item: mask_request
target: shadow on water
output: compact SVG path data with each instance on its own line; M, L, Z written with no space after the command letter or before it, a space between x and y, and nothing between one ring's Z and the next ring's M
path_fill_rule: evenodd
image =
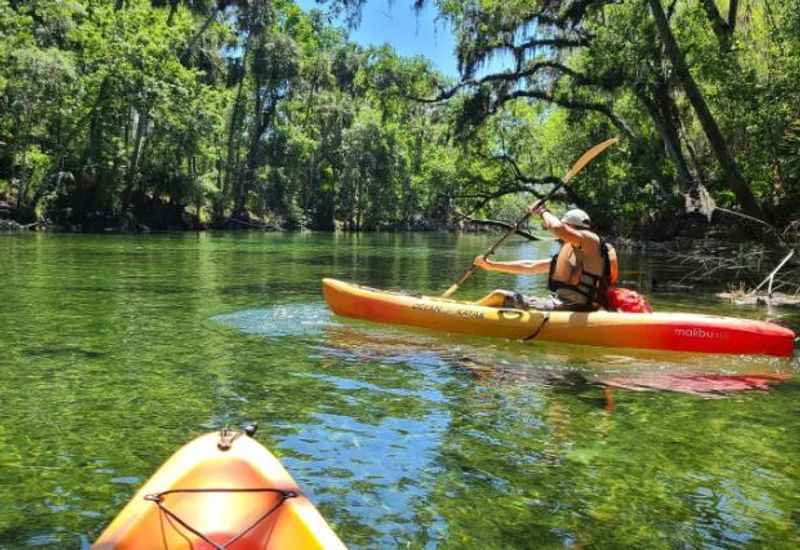
M105 353L73 346L43 346L41 347L33 347L25 348L21 351L24 355L32 358L43 357L76 356L88 359L96 359L104 357Z

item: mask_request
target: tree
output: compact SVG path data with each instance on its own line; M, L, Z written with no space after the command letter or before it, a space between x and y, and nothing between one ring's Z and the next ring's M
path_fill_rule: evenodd
M688 97L724 172L730 187L736 195L745 212L753 216L762 218L763 214L752 192L741 173L721 133L714 117L711 113L699 88L689 70L674 38L659 0L648 0L651 7L656 26L675 71Z

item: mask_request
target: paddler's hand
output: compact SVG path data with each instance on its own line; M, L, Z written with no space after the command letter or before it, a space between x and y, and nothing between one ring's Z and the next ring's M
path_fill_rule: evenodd
M536 215L540 216L542 220L542 224L543 228L548 229L548 224L544 214L547 212L546 204L542 201L537 201L530 207L530 211L532 215Z
M488 269L490 264L488 260L485 255L480 255L475 258L475 259L473 263L474 266L483 269Z
M546 210L546 204L542 201L536 201L532 206L531 204L530 210L531 214L541 216Z

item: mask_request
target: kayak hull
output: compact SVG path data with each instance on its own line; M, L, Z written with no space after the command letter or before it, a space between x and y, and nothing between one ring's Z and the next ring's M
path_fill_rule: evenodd
M789 329L767 322L709 315L676 313L622 313L602 311L586 312L521 310L480 306L473 303L426 296L414 296L378 290L333 279L323 279L323 291L326 301L335 314L372 321L412 326L447 332L472 334L522 340L540 340L583 345L709 353L790 356L794 353L794 333Z
M293 479L273 455L253 439L243 435L235 439L228 450L218 449L219 435L212 433L198 438L183 447L167 460L108 526L91 548L96 550L125 549L150 550L159 549L202 550L215 548L170 517L147 496L172 490L221 489L277 489L293 495L281 502L281 494L274 492L203 492L190 494L179 492L164 497L165 506L192 527L215 543L222 545L255 523L252 529L230 546L231 550L260 549L341 549L345 547L308 499L303 497ZM261 521L257 521L261 515L277 505L274 511Z

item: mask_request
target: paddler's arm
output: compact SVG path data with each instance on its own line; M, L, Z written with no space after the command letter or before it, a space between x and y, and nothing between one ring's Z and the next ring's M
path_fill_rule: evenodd
M522 260L506 262L500 262L492 261L483 256L479 256L475 258L474 265L485 270L511 274L528 275L547 273L549 270L550 259L536 260Z
M545 210L538 212L542 218L542 222L543 227L555 235L557 239L570 243L579 247L583 247L585 243L586 239L585 235L579 230L573 228L561 222L556 216Z

